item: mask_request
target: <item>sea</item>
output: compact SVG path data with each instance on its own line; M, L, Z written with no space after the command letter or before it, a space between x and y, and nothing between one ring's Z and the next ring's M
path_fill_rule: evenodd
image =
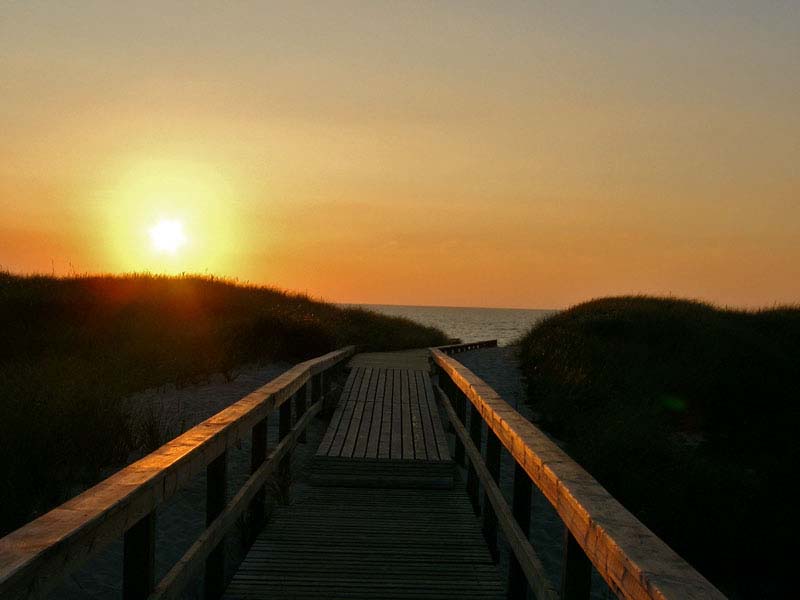
M469 307L406 306L398 305L357 305L364 308L387 315L405 317L414 321L439 328L452 338L457 338L465 342L496 339L501 346L510 345L524 335L538 322L557 311L544 309L473 308Z

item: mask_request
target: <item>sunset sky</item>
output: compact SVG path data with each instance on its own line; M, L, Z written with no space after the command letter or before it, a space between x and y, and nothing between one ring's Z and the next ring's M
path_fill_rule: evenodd
M733 306L759 306L800 301L800 2L795 1L639 2L320 2L316 3L4 2L0 7L0 268L18 272L205 272L288 288L342 302L560 308L595 296L636 292L695 297Z

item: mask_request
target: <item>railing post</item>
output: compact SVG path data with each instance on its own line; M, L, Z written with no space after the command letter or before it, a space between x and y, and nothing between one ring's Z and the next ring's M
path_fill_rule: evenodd
M310 403L313 404L322 399L323 395L322 386L322 379L323 373L321 372L311 377L311 382Z
M514 467L512 510L515 519L520 528L528 539L530 530L531 500L532 496L532 483L528 475L522 467L515 460ZM508 598L512 600L523 599L527 598L528 582L515 555L511 553L509 559L508 588Z
M337 367L332 367L331 369L320 373L321 383L321 398L323 402L323 411L327 411L331 403L330 394L331 394L333 375L331 371Z
M454 410L461 424L466 426L466 405L467 399L461 390L451 381L452 392L449 395L454 406ZM454 458L455 462L462 467L466 465L465 455L465 451L463 443L458 436L455 437Z
M288 398L279 408L279 442L283 440L290 433L292 425L292 421L291 398ZM278 480L281 487L286 488L289 484L291 460L291 450L280 461L278 469ZM283 490L288 493L286 489Z
M438 386L445 394L451 405L454 406L452 392L451 382L444 369L437 365L435 370L438 380ZM453 426L448 419L444 425L446 433L454 433Z
M298 420L303 416L306 411L307 403L307 398L309 390L309 386L305 383L296 393L294 397L295 399L295 407L296 419ZM306 443L306 434L305 429L298 434L298 442L302 443Z
M467 491L473 506L475 514L479 515L481 511L479 493L479 483L475 467L470 460L467 476ZM470 402L470 411L469 428L471 440L480 453L481 448L482 426L482 418L476 406Z
M123 564L123 600L138 600L146 598L154 588L155 578L154 560L155 556L155 511L151 511L127 530L124 535Z
M225 508L227 487L227 452L223 451L219 456L208 464L206 471L207 475L206 506L206 526L210 525ZM224 591L224 538L211 552L208 556L205 564L204 595L207 600L219 598Z
M493 560L497 562L499 557L497 539L497 519L496 514L486 494L484 497L484 507L483 532ZM493 480L497 483L499 482L500 464L500 442L496 435L491 428L487 428L486 459L486 466Z
M586 600L590 597L591 585L591 563L583 550L569 529L565 528L562 564L561 595L562 600Z
M262 465L266 458L267 450L267 416L253 426L251 438L251 459L250 472L253 473ZM251 529L251 539L254 540L259 532L263 523L264 511L264 507L266 499L266 487L262 486L256 494L250 503L249 510Z

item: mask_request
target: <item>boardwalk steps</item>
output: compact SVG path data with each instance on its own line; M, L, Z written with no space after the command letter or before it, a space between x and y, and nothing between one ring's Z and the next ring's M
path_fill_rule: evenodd
M427 359L416 353L355 356L341 397L312 464L310 482L288 506L279 507L257 539L225 592L228 600L260 598L452 598L481 599L504 598L504 588L464 489L453 489L454 467L435 399Z

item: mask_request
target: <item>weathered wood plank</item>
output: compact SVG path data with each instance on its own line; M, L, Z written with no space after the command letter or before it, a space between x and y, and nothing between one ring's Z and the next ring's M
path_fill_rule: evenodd
M353 405L352 417L341 452L342 457L353 458L356 445L361 428L364 411L370 388L370 384L373 377L374 369L367 367L364 371L364 376L357 396L355 402L347 402Z
M385 383L381 424L381 431L379 445L378 458L386 459L391 457L392 423L393 407L393 399L394 371L391 369L385 369Z
M401 407L402 385L402 380L401 371L397 369L393 369L393 387L391 439L391 458L394 460L399 460L403 458L402 449L402 411Z
M422 432L426 451L426 459L431 460L439 460L438 450L433 430L431 414L428 404L425 390L424 381L425 373L417 371L415 373L416 385Z
M429 374L424 371L364 367L361 383L356 379L349 397L352 401L346 402L338 426L333 422L323 438L331 443L331 452L317 452L311 480L320 485L374 486L387 485L394 487L449 487L452 483L453 473L439 414L435 404ZM381 470L376 472L373 461L382 459L388 461L416 461L424 464L421 472L410 472L400 469L394 477ZM431 469L427 466L431 461L444 463L442 468ZM336 450L341 444L342 450L337 454Z
M124 534L122 595L124 600L142 600L149 595L155 584L155 529L156 515L154 510L136 523Z
M400 370L401 378L401 404L402 426L401 432L402 446L402 455L403 459L414 459L414 443L412 426L408 370Z
M342 420L344 409L344 404L349 397L358 378L363 373L361 369L356 368L352 369L346 381L340 401L335 410L325 434L321 442L317 452L324 455L329 453L335 436Z
M383 406L387 369L380 369L378 375L375 392L375 399L373 405L373 411L370 430L365 450L361 456L367 458L377 458L380 438L382 429Z
M418 460L427 460L428 456L425 441L420 406L420 399L418 393L415 371L408 371L409 385L409 400L411 412L411 420L412 434L414 446L414 458Z
M342 414L328 453L329 456L340 456L349 430L351 425L356 404L355 398L364 384L364 379L366 375L366 369L360 369L352 390L346 401L340 403Z
M435 397L432 382L430 378L425 376L424 381L427 401L432 420L432 425L437 445L439 460L450 460L450 454L448 441L443 427Z
M471 342L464 343L441 346L430 349L433 350L437 350L445 354L450 355L457 354L463 352L482 348L497 347L497 340L487 340L483 341Z
M362 417L362 423L357 436L354 450L353 457L358 458L364 458L366 454L366 449L372 429L374 425L373 419L375 408L377 392L377 385L382 369L373 369L368 391L364 401L365 404Z

